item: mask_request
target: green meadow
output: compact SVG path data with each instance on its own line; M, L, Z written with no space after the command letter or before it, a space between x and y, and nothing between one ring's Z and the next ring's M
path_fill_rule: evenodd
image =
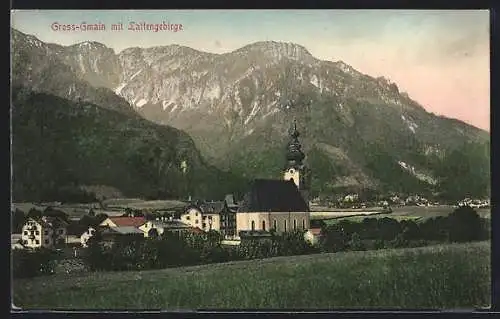
M326 309L359 308L410 309L420 308L435 309L483 308L490 306L490 241L472 243L441 245L417 248L380 250L284 257L148 271L144 271L74 274L65 274L15 280L13 290L13 301L16 306L26 309L193 309L279 308Z

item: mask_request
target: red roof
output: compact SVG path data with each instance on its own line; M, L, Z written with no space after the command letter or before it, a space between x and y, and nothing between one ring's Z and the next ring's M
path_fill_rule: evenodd
M146 223L146 219L143 217L109 217L110 220L115 224L120 227L127 226L138 227Z
M321 228L311 228L310 230L313 235L321 235Z

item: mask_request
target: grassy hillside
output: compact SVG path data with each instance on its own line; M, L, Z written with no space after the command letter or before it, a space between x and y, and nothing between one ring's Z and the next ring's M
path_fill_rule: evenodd
M263 260L238 262L153 271L104 273L95 273L83 275L59 275L14 281L14 305L28 309L40 308L65 309L76 308L111 309L141 309L260 308L416 308L439 309L485 307L490 305L490 242L435 246L412 249L386 250L272 258Z
M35 93L25 88L16 88L13 92L12 117L13 143L12 147L13 163L13 201L64 200L64 190L86 185L102 185L111 186L121 191L126 197L159 198L186 198L189 194L196 197L223 198L225 193L237 190L236 185L242 185L241 181L230 174L221 172L205 163L191 139L186 133L170 127L157 125L139 117L125 114L84 102L76 103L49 94ZM187 169L183 173L183 163Z

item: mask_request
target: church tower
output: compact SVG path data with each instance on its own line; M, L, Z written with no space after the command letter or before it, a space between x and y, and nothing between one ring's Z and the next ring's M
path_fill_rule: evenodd
M305 158L305 154L301 150L302 147L298 139L300 135L297 129L296 120L294 120L293 126L290 132L291 140L288 144L286 155L287 164L284 169L284 180L292 180L296 184L304 199L307 205L309 205L310 172L309 170L303 162Z

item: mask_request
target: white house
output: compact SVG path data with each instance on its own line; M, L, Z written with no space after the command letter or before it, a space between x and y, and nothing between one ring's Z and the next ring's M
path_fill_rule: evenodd
M313 245L318 245L321 237L321 228L312 228L308 230L307 230L304 235L304 239Z
M213 211L207 212L203 211L203 208L199 206L191 206L187 208L186 212L181 215L181 221L189 225L203 230L204 231L215 230L220 231L220 212L211 212Z
M40 219L36 219L32 218L28 219L22 229L22 243L25 247L32 248L42 248L40 247L51 248L60 245L64 245L66 242L67 233L66 226L67 226L66 222L58 218L44 216Z
M92 227L89 227L80 237L80 241L83 247L87 247L87 243L90 238L95 234L96 229Z

